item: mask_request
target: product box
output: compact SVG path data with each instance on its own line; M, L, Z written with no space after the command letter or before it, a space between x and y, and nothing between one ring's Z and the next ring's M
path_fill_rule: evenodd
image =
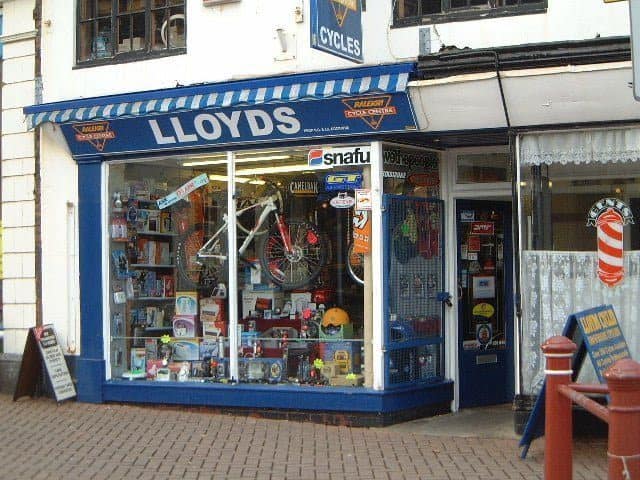
M180 292L176 292L176 296L175 311L176 315L197 315L198 311L197 292L190 292L182 291Z
M147 362L158 358L158 347L157 338L145 338L145 355Z
M318 345L318 352L320 357L325 362L333 362L338 368L338 372L341 376L350 373L360 373L361 365L361 342L357 341L355 342L320 342Z
M135 347L131 349L130 364L130 369L132 373L142 372L146 372L146 356L145 358L146 351L144 347Z
M177 339L171 341L172 353L172 358L173 362L199 360L200 354L200 347L197 339Z
M226 336L227 332L226 325L225 300L216 298L207 297L200 300L200 320L202 324L204 337L221 335Z
M312 296L311 292L291 292L290 297L293 311L298 314L302 314L303 312L308 306L311 301Z
M220 343L217 338L205 338L200 340L200 359L202 360L206 358L215 358L219 357Z
M266 310L282 309L284 299L283 292L278 289L273 288L255 291L249 288L242 289L242 317L245 318L251 315L251 312L263 312Z
M196 336L196 320L195 316L191 315L177 315L173 317L173 336L176 337L185 338L183 337L191 338Z

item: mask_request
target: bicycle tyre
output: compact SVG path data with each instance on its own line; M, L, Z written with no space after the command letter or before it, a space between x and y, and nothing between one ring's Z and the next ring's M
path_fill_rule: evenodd
M199 229L190 229L178 239L176 249L176 266L179 276L179 287L182 289L194 289L210 287L214 285L219 281L227 281L221 278L225 272L225 266L226 262L219 262L214 259L206 259L202 260L198 259L197 253L204 243L204 232ZM221 239L219 246L226 252L226 239Z
M287 254L277 225L272 226L268 236L263 239L258 251L263 269L270 279L283 288L289 290L299 288L309 284L317 278L326 263L327 253L327 248L322 240L322 236L315 225L302 221L289 221L287 225L294 253Z
M351 242L348 248L347 259L347 269L350 276L356 283L360 285L364 285L364 254L354 252L355 244Z

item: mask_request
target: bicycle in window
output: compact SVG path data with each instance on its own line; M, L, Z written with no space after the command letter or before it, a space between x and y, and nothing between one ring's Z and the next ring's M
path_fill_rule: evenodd
M296 289L309 284L315 280L326 263L328 254L326 242L321 241L323 236L316 225L306 221L294 220L286 220L282 210L282 196L275 188L272 193L263 196L246 206L239 206L236 211L237 227L241 242L237 252L241 262L255 268L253 263L244 256L250 245L257 239L255 251L263 270L271 281L285 289ZM212 236L205 240L204 230L194 228L182 235L178 243L176 260L178 271L187 286L194 287L215 285L226 273L228 261L227 236L229 221L228 215L224 214L221 223L214 227ZM254 212L255 223L249 229L240 222L241 217L246 217L247 212Z

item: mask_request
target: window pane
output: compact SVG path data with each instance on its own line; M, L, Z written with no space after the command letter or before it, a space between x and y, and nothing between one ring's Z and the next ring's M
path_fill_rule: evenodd
M401 18L414 17L419 15L418 2L417 0L398 0L396 7L396 14L397 18Z
M151 46L153 50L161 50L167 48L166 44L163 41L162 34L166 16L165 9L158 10L152 11L151 24ZM165 37L166 35L166 27L164 27L165 31Z
M111 14L112 10L112 5L111 0L98 0L98 15L101 16L108 16Z
M505 182L511 181L511 167L508 154L504 153L488 153L484 154L466 154L457 156L457 183L482 183Z
M451 0L451 8L458 8L467 7L468 5L468 0Z
M441 0L422 0L421 7L422 5L422 14L424 15L428 14L441 13L442 9Z
M145 8L145 0L118 0L118 9L119 13L128 13L136 11L143 11Z
M167 0L153 0L152 3L152 8L162 7L166 6L167 2Z
M89 19L94 18L95 14L95 0L83 0L79 3L80 15L80 20L85 20Z
M93 38L93 22L80 23L78 39L78 60L82 61L91 59L92 52Z
M125 15L118 18L118 44L117 53L129 52L132 48L131 41L131 18L129 15Z
M92 52L93 58L104 58L112 55L111 34L111 20L110 19L102 19L98 21L98 28L92 42Z

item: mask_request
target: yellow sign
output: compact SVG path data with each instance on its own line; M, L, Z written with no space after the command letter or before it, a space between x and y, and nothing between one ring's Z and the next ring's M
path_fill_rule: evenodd
M480 303L473 307L473 316L481 316L486 318L490 318L494 315L495 311L494 307L490 304L486 303Z

